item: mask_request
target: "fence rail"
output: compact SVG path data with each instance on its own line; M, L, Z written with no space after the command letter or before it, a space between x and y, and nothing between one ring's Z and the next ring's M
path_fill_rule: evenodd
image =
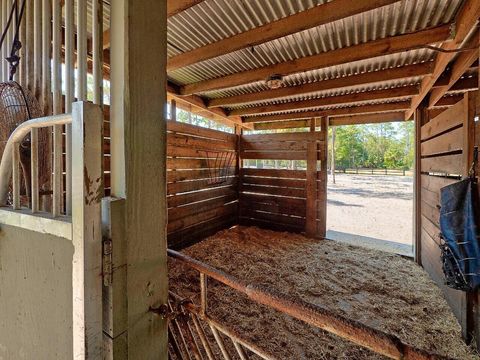
M364 175L389 175L404 176L408 176L412 175L412 170L398 169L375 168L352 168L340 169L336 168L335 173L353 174Z

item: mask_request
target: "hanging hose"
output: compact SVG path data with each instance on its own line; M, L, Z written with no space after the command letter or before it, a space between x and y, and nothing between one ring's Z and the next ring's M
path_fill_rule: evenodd
M15 75L21 58L18 54L18 51L21 49L22 45L19 39L19 30L22 18L23 18L25 8L26 0L23 0L19 13L18 0L15 0L12 6L8 19L7 24L4 30L0 39L0 49L2 48L9 28L10 28L14 14L15 16L15 33L14 38L10 52L10 56L6 58L10 65L9 81L13 81Z

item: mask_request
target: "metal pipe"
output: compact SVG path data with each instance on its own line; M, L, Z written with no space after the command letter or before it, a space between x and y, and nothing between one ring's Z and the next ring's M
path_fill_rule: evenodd
M225 360L231 360L231 357L227 350L223 341L223 340L215 327L211 324L209 324L210 328L223 356Z
M72 121L72 114L61 114L63 115L58 115L47 117L32 119L20 124L11 134L5 146L0 165L0 206L6 205L10 179L12 175L12 150L15 143L20 143L23 139L32 129L58 125L70 124Z
M445 357L414 348L404 343L397 337L367 326L361 323L338 315L328 310L293 297L256 285L249 284L228 274L174 250L168 249L168 255L183 262L189 266L230 287L248 296L251 300L270 307L316 327L327 331L385 356L395 359L413 359L417 360L448 359Z

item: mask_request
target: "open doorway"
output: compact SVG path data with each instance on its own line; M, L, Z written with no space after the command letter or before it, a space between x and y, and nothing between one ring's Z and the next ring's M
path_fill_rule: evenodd
M327 199L327 238L349 243L383 250L409 256L413 255L413 172L414 150L414 122L405 122L334 126L329 129L329 169Z

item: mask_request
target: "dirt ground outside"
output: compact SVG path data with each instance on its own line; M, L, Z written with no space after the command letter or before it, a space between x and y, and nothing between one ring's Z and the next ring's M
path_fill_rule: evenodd
M336 174L336 184L333 184L331 174L328 178L327 207L327 238L338 240L353 244L376 248L408 255L412 253L413 223L413 176L354 175L350 174Z

